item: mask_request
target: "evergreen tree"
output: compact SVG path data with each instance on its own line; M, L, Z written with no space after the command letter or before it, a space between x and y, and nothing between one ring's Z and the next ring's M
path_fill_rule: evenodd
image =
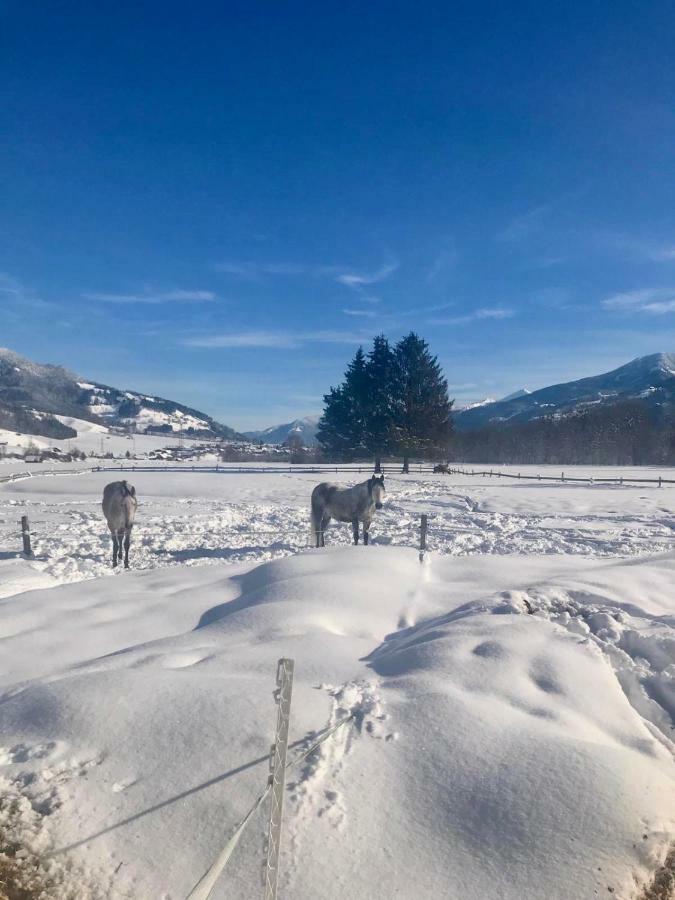
M360 346L346 371L344 383L337 388L331 387L329 393L324 396L324 412L318 426L317 439L322 449L334 456L347 460L366 456L368 452L365 443L365 425L367 413L368 380L366 358L363 350Z
M394 355L393 406L395 445L404 457L404 472L408 471L410 455L430 456L447 450L452 434L452 401L448 397L448 386L436 357L431 354L427 343L412 331L395 346Z
M384 335L377 336L367 358L360 347L346 371L344 382L338 387L332 387L324 397L325 409L319 424L317 438L322 449L332 456L347 460L374 456L379 471L381 455L400 451L404 456L404 470L408 470L408 459L413 454L429 456L446 450L452 433L451 415L452 403L448 398L447 384L436 358L430 353L427 343L412 332L393 349Z
M369 453L375 457L375 471L380 472L381 456L391 451L394 439L395 358L388 341L384 335L378 335L374 340L372 349L368 356L366 368L366 409L364 442Z

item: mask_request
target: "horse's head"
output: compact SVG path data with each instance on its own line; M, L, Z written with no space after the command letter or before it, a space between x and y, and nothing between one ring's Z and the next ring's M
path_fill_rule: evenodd
M369 491L373 499L375 506L378 510L382 508L385 494L384 475L379 476L373 475L369 483Z

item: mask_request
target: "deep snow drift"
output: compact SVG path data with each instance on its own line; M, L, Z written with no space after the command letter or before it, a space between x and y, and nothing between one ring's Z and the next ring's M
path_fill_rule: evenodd
M250 569L213 567L138 572L25 594L1 602L5 630L0 717L3 771L39 808L56 845L54 860L71 859L114 876L111 896L182 898L195 883L265 783L274 716L271 694L277 657L296 658L291 740L301 748L321 729L353 711L356 723L341 730L289 780L281 896L297 898L367 897L578 898L608 893L625 898L662 862L674 825L675 795L670 734L673 647L671 586L675 578L675 554L644 562L502 557L432 558L421 566L414 551L384 547L315 550ZM255 897L262 854L262 817L249 827L219 885L216 897Z

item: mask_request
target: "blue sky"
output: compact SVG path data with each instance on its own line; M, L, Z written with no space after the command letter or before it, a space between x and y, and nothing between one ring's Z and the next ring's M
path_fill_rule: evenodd
M412 328L430 340L459 403L597 373L646 353L675 349L675 7L668 2L464 3L40 3L0 1L0 343L38 360L62 363L91 379L157 393L195 406L240 429L267 425L321 410L321 395L338 380L357 345L382 331L394 339Z

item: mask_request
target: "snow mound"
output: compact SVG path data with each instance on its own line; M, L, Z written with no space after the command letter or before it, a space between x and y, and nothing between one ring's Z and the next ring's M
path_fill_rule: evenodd
M271 693L278 657L296 659L290 754L297 754L323 730L350 716L354 717L289 776L280 895L303 900L341 896L380 898L441 897L570 900L597 894L631 898L663 862L674 832L675 784L666 689L674 671L666 627L671 621L675 554L642 562L433 556L420 566L415 551L397 547L330 547L248 568L191 567L135 572L2 600L4 621L17 626L3 645L4 671L0 677L0 770L46 818L58 839L55 857L115 873L116 896L183 898L197 881L266 783L269 748L275 716ZM220 882L217 897L248 898L258 891L262 822L247 829Z

